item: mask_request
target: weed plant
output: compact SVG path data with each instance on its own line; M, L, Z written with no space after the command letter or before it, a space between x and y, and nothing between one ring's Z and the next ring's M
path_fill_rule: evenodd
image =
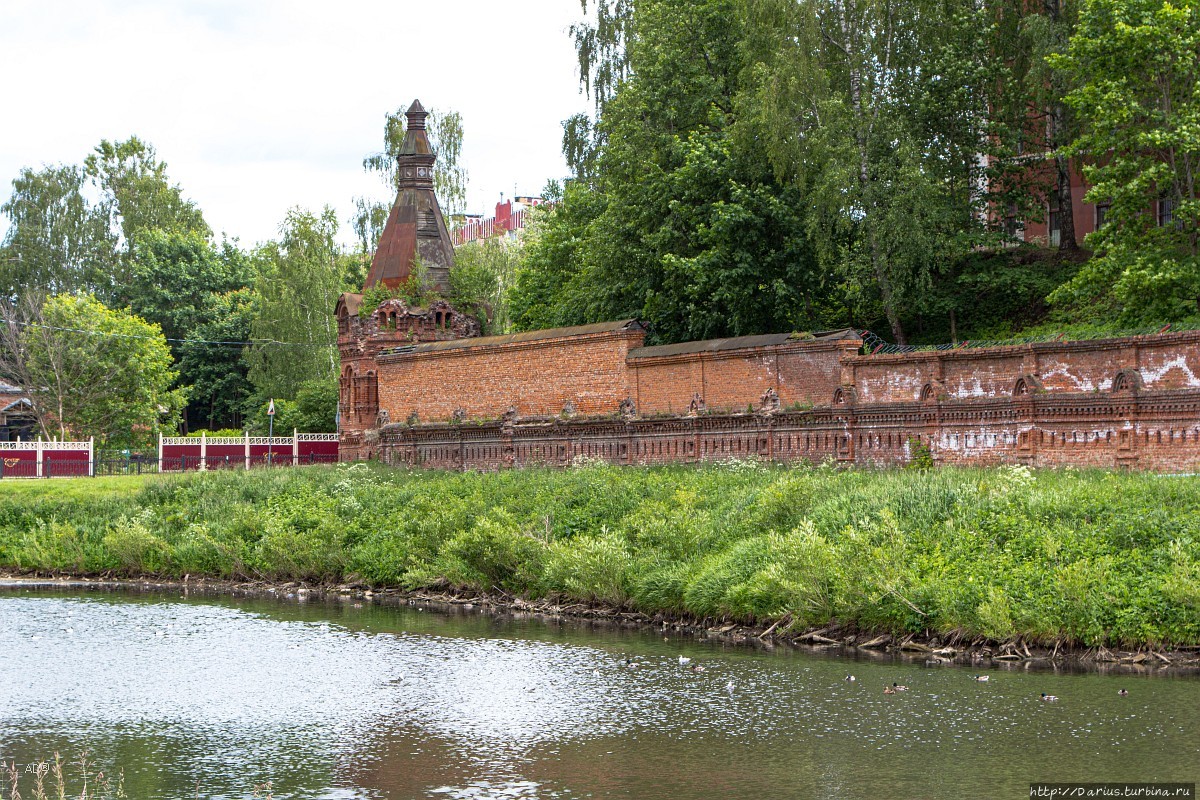
M570 470L530 470L485 474L398 470L362 465L198 474L101 482L91 479L43 481L0 493L0 564L22 569L111 574L361 583L406 589L457 588L606 604L641 611L799 627L838 623L865 631L961 633L1000 641L1018 635L1035 642L1134 646L1200 643L1200 480L1098 471L1031 471L1024 467L880 471L768 466L753 461L711 465L625 468L590 463Z
M65 800L76 797L80 800L121 800L129 796L125 793L123 772L118 774L115 780L96 767L89 757L88 751L84 751L72 765L78 773L72 778L67 775L68 766L58 752L54 753L53 761L20 766L14 761L0 763L0 800L4 800L7 788L7 800ZM69 782L79 786L78 796L67 788ZM28 793L22 794L22 784Z

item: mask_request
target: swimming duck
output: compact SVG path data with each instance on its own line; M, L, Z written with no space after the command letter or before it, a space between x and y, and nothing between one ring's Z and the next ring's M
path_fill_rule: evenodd
M986 675L976 675L972 677L975 681L982 682L986 682L990 680L990 676Z
M1120 696L1126 696L1129 694L1128 691L1122 688L1116 693Z
M884 694L889 695L896 694L897 690L891 686L885 686Z
M682 666L686 665L691 662L691 658L680 655L678 659L678 663Z
M855 682L857 678L853 675L847 673L844 680L848 682Z
M697 664L691 667L690 670L695 673L700 673L704 672L706 668L702 665Z
M725 687L727 692L732 693L735 687L735 684L733 680L729 680Z
M905 685L900 685L896 683L892 683L892 688L897 692L908 691L909 687Z
M1045 693L1041 693L1040 701L1047 702L1057 702L1059 698L1053 695L1049 695Z

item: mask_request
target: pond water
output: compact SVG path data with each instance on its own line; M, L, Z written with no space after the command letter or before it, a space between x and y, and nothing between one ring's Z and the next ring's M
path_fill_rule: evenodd
M979 670L732 647L653 633L402 607L150 594L51 590L11 585L0 591L0 757L19 768L59 753L71 761L82 752L111 775L121 770L130 798L249 798L268 781L274 798L913 798L1028 797L1031 781L1196 781L1200 771L1200 681L1191 676L1072 673L989 667L987 683L972 680ZM893 681L911 687L897 695L882 693ZM1040 702L1041 692L1059 696L1057 703Z

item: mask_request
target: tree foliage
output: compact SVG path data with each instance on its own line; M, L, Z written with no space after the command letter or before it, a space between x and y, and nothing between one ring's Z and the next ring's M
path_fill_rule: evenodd
M172 357L159 327L125 311L109 309L90 295L57 295L45 301L39 316L24 327L20 340L28 376L27 391L45 430L54 429L57 437L83 439L94 436L101 447L147 444L161 429L172 430L185 400L183 391L172 386L178 374L172 369Z
M789 2L764 0L755 4L757 80L753 102L761 118L766 147L776 171L805 191L809 204L808 227L824 267L839 276L861 319L864 303L877 302L897 342L906 341L902 312L920 305L950 263L978 243L983 208L981 151L985 148L987 67L979 58L986 26L972 3L913 0L883 4L859 0Z
M46 293L92 292L102 296L110 295L114 289L112 275L116 259L116 240L108 228L107 210L87 200L83 192L86 182L85 173L75 165L47 166L38 172L26 167L13 182L13 194L0 208L0 212L9 217L9 226L0 251L0 292L9 299L15 299L30 290Z
M247 255L227 240L219 249L201 232L152 228L136 232L131 252L130 279L122 292L133 313L159 324L169 339L183 338L205 320L206 306L211 295L219 295L248 286L253 279L253 267Z
M257 274L254 287L259 297L259 311L251 326L252 337L255 341L248 355L251 366L249 376L260 398L276 397L293 398L306 381L337 376L335 303L344 288L344 264L337 241L338 221L334 209L326 207L319 216L298 207L289 211L280 231L280 240L263 245L256 254Z
M188 386L187 423L211 429L240 427L246 407L253 394L253 386L248 379L250 364L246 348L238 343L248 341L251 335L251 327L258 314L259 297L250 287L206 295L194 325L189 329L187 340L175 347L182 384Z
M481 322L485 335L495 335L510 332L511 323L507 297L513 283L523 247L518 240L501 235L471 242L456 249L455 262L450 271L450 302L457 307L474 315Z
M207 238L212 233L196 204L183 198L181 188L176 184L171 184L166 173L166 163L159 161L154 147L135 136L124 141L112 142L104 139L84 161L84 171L102 191L105 198L104 206L126 246L131 247L138 232L150 230L184 233L195 233Z
M1091 186L1086 200L1109 205L1103 226L1087 239L1097 253L1073 280L1056 290L1050 299L1067 307L1098 309L1131 323L1176 320L1200 313L1200 3L1195 0L1086 0L1068 53L1050 62L1078 83L1066 100L1086 124L1086 133L1075 142L1070 152L1092 160L1084 172Z
M513 320L520 326L579 323L634 316L649 320L658 339L672 340L752 333L817 322L823 305L810 289L820 283L805 228L800 194L778 181L748 119L738 109L747 64L740 46L745 30L737 0L704 0L685 4L649 1L616 8L630 15L622 22L624 79L603 103L597 129L594 173L567 186L558 205L543 216L525 250L513 294Z

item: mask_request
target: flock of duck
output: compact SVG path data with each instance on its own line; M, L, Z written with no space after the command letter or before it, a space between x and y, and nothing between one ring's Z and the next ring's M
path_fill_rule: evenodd
M890 686L885 686L883 693L890 695L909 690L908 686L893 682ZM1058 696L1049 694L1042 692L1039 699L1043 702L1056 702L1059 700ZM972 676L972 680L979 682L986 682L990 680L990 676L977 674ZM844 680L848 682L856 682L856 677L852 674L847 674ZM1120 696L1128 696L1128 691L1123 688L1116 693Z
M681 655L677 657L679 666L684 667L694 673L702 673L706 671L706 667L701 664L692 664L692 658ZM885 685L883 691L884 695L892 695L910 690L908 686L894 682L890 685ZM1060 697L1042 692L1039 701L1049 703L1058 702ZM979 682L988 682L991 676L977 674L972 676L972 680ZM624 660L624 666L632 668L638 666L638 662L627 656ZM729 680L724 688L731 693L735 688L734 680ZM844 679L847 682L857 682L857 678L852 674L847 674ZM1116 693L1120 696L1128 696L1129 692L1123 688ZM599 675L598 670L594 674Z

